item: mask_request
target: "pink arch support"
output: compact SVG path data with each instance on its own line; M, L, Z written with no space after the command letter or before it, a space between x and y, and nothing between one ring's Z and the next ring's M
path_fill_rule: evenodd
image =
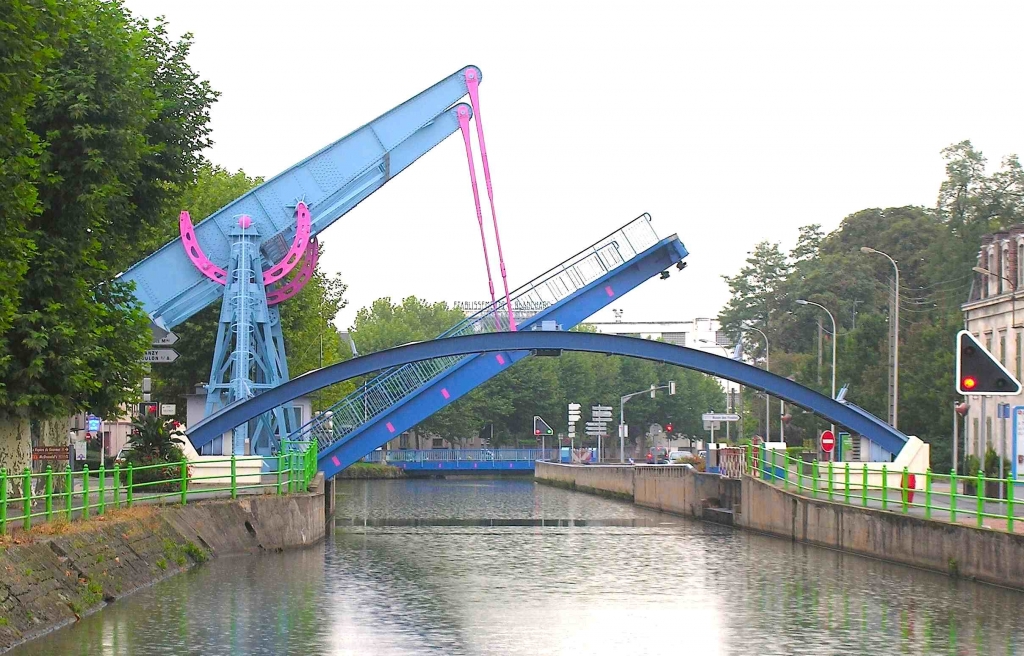
M318 257L318 245L317 240L314 236L308 243L304 256L303 265L295 277L283 286L267 293L267 300L268 306L273 306L295 296L311 279L314 272Z
M311 222L309 211L305 203L300 201L296 208L296 217L297 221L296 232L291 248L285 257L277 264L263 272L264 284L268 285L278 281L290 273L299 261L310 242Z
M186 254L199 271L212 280L222 285L226 284L227 272L213 263L204 253L198 243L188 211L181 211L179 218L179 231Z

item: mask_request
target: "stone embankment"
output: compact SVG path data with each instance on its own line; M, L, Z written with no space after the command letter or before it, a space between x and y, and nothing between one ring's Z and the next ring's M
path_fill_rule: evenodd
M538 482L630 500L639 505L734 526L786 539L1016 589L1024 590L1024 535L916 517L892 511L860 507L797 495L750 476L732 480L713 474L702 474L680 467L650 466L589 466L537 463L535 475Z
M322 540L325 532L325 503L322 482L319 492L284 496L252 496L235 499L203 501L185 506L141 506L115 511L89 521L68 523L60 521L42 525L28 533L17 533L0 541L0 652L76 621L118 599L213 558L302 547Z

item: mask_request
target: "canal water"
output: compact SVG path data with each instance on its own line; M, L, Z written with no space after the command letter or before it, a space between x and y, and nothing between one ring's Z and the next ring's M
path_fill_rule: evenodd
M338 484L338 521L326 543L299 552L222 559L144 590L48 637L14 650L12 654L82 655L201 654L205 655L432 654L476 655L779 654L1024 654L1024 594L779 540L637 508L633 504L537 485L530 479L345 481Z

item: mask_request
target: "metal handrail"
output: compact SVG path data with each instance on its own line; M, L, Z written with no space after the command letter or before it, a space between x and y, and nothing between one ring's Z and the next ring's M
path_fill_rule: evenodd
M564 299L657 243L658 238L651 225L649 215L645 213L510 293L512 303L520 301L547 307ZM453 356L409 364L385 370L368 382L364 389L357 390L310 420L290 435L290 439L315 439L322 448L342 439L366 421L381 413L468 356ZM504 304L504 299L489 305L441 334L439 338L503 330L501 310Z
M388 451L376 450L363 457L362 461L371 463L420 462L443 462L466 461L482 462L493 461L533 461L557 457L558 449L520 448L496 448L494 449L452 449L396 450Z

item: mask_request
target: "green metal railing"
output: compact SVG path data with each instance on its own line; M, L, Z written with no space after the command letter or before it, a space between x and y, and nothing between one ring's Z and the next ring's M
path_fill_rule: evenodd
M1009 478L986 477L980 473L973 476L938 474L928 469L922 474L911 474L906 467L893 469L884 464L879 468L869 467L866 463L805 461L781 450L767 449L762 445L746 447L745 461L748 474L802 495L855 505L918 515L931 520L946 520L952 523L972 523L981 528L987 519L1005 522L1004 530L1013 533L1019 522L1024 522L1024 503L1014 498L1024 489L1024 485Z
M188 460L140 466L131 464L91 470L87 466L77 473L66 467L63 471L53 471L49 465L44 472L32 473L27 467L21 474L10 474L0 468L0 534L7 534L9 524L20 524L25 531L40 521L88 519L93 512L101 516L110 508L130 507L141 502L177 502L184 505L189 501L224 493L235 499L240 492L282 494L306 491L317 472L317 446L315 442L293 442L276 455L262 459L276 461L276 472L239 472L237 457L201 461L206 465L218 465L227 469L228 473L193 475ZM10 495L9 491L19 490L17 495Z

